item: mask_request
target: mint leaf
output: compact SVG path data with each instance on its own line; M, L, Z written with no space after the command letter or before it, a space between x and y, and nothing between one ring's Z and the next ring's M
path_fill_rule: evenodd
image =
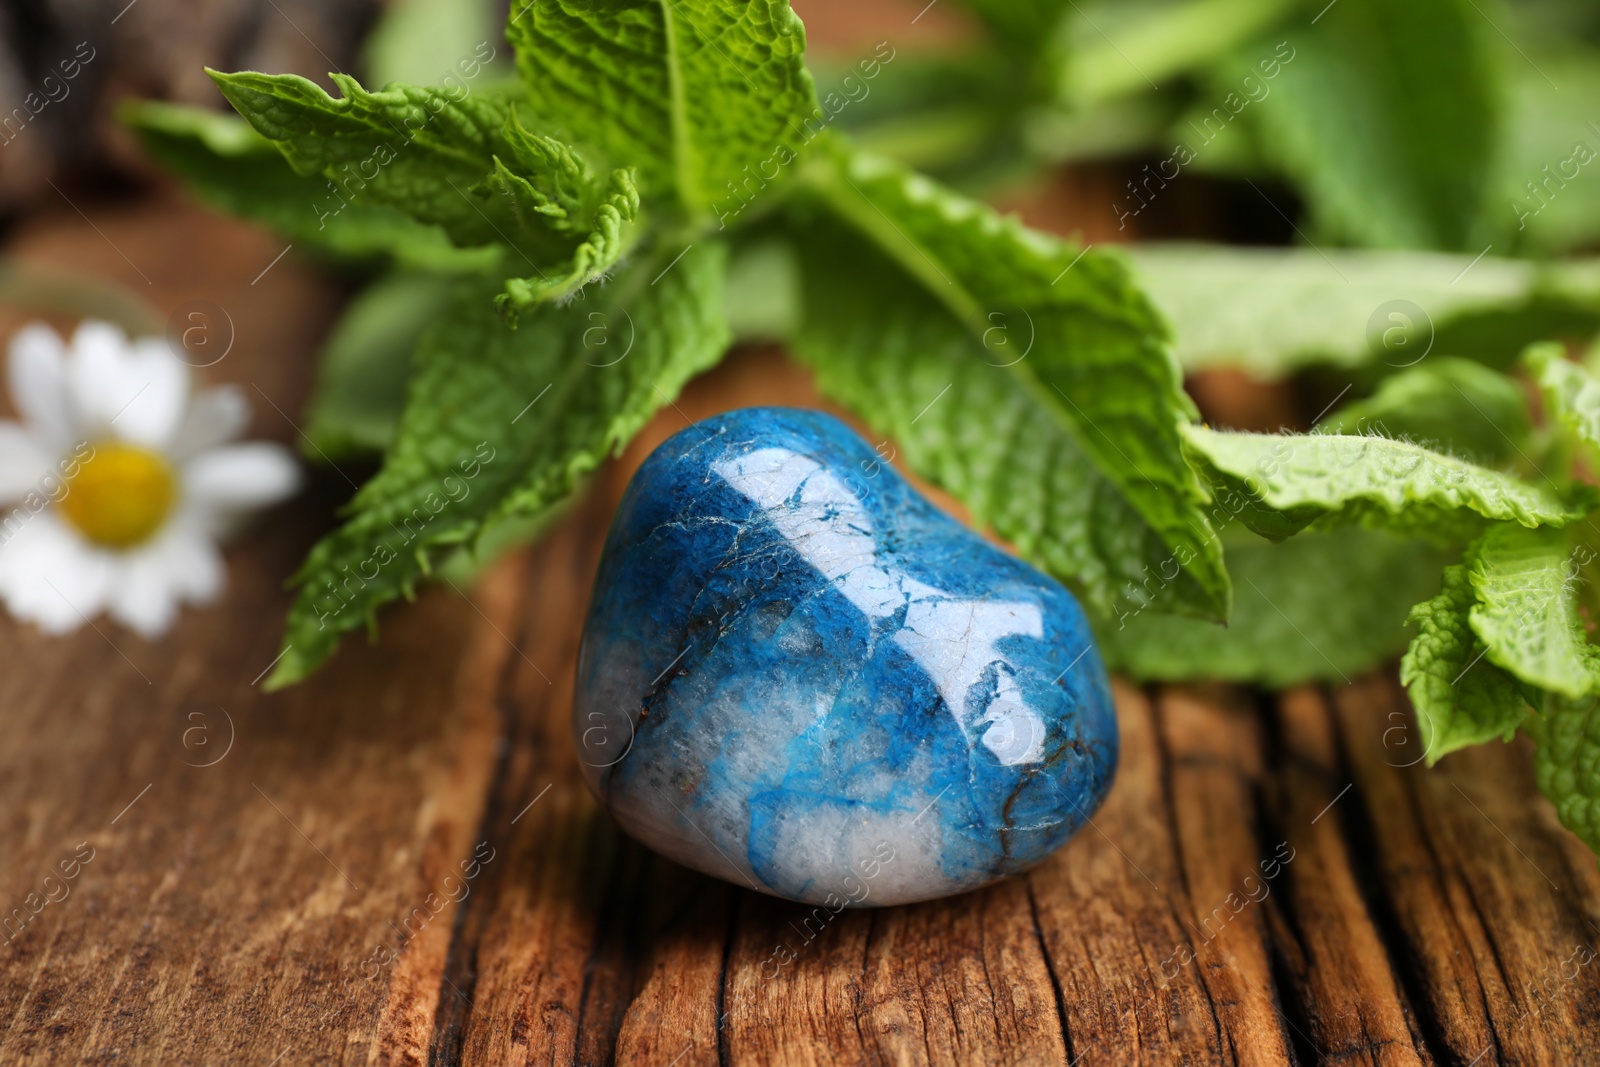
M420 223L395 208L366 204L346 204L328 179L297 175L274 145L241 119L210 110L139 101L122 106L121 115L147 152L165 167L183 177L212 207L269 225L299 247L342 259L361 260L389 257L406 266L441 272L480 270L500 257L496 249L463 249L455 247L440 228Z
M980 17L1001 40L1025 51L1039 51L1048 46L1055 37L1061 17L1067 9L1066 0L1034 0L1021 4L1013 0L960 0L961 4Z
M957 52L897 50L887 39L847 64L841 57L814 59L811 64L823 108L834 116L831 125L861 147L890 157L967 190L989 188L1025 173L1037 163L1027 157L1027 143L1043 120L1061 117L1036 105L1052 90L1040 78L1018 77L1018 62L1031 64L1034 60L981 45ZM1093 130L1068 130L1071 148L1105 152L1120 146L1146 146L1164 126L1164 110L1160 120L1138 124L1098 112L1084 117ZM1045 46L1049 40L1033 39L1029 47ZM880 76L892 63L892 74Z
M899 448L912 468L961 498L978 524L989 525L1026 557L1074 588L1092 610L1104 616L1150 608L1215 617L1219 597L1204 585L1205 568L1179 569L1173 549L1085 453L1057 407L1043 401L922 285L861 236L833 219L804 217L795 226L801 248L803 325L791 348L815 371L821 391L862 414L877 434L890 438L877 446L886 464Z
M1541 791L1555 806L1561 823L1575 834L1594 852L1600 853L1600 714L1595 696L1572 700L1550 695L1531 729L1537 741L1534 759L1537 781Z
M632 239L630 223L635 219L639 205L639 196L630 171L614 171L604 198L592 212L592 228L582 242L570 251L570 260L550 275L540 271L537 278L511 278L506 280L506 291L496 298L497 307L514 314L547 300L565 298L592 282L602 279L630 248ZM505 193L519 208L519 215L542 210L538 204L543 198L527 180L511 172L497 160L495 176L489 186Z
M1236 365L1261 379L1274 379L1315 363L1403 370L1432 355L1468 356L1504 366L1529 343L1563 335L1588 336L1600 328L1600 277L1592 260L1548 265L1496 257L1412 252L1246 248L1185 244L1148 244L1127 249L1139 284L1175 328L1177 356L1187 370Z
M275 142L298 174L320 174L335 184L338 198L401 209L421 222L441 226L454 242L465 247L503 242L517 255L507 265L525 264L538 279L509 284L505 304L520 310L542 299L564 296L597 278L626 248L625 224L633 221L639 198L627 171L615 171L603 184L571 147L521 128L513 113L514 96L507 92L393 84L381 92L369 92L347 75L330 75L344 96L336 101L312 82L294 75L211 72L226 97L262 135Z
M1123 0L1076 5L1065 21L1070 53L1061 61L1060 90L1067 103L1084 107L1125 94L1153 89L1164 81L1212 62L1271 26L1296 7L1295 0L1169 0L1157 3L1129 3Z
M1275 435L1213 431L1194 425L1182 427L1190 457L1228 501L1235 494L1251 502L1237 513L1249 528L1277 541L1318 520L1372 526L1447 543L1472 537L1492 521L1510 521L1526 526L1559 526L1584 518L1588 509L1559 495L1550 486L1523 482L1512 476L1409 443L1373 436L1311 435ZM1574 490L1573 498L1589 501L1593 494Z
M1565 358L1563 347L1556 344L1543 344L1530 347L1523 357L1540 389L1548 416L1566 427L1591 450L1600 449L1600 382L1584 367Z
M1597 654L1588 641L1578 607L1579 566L1566 532L1558 529L1531 529L1504 524L1491 527L1470 549L1467 560L1477 602L1470 614L1472 629L1488 649L1489 659L1530 685L1575 698L1597 689Z
M754 0L736 5L708 0L514 0L507 30L528 95L530 112L540 124L597 151L614 165L636 166L646 195L673 196L691 214L736 215L745 202L776 180L810 135L804 124L818 112L813 83L803 61L805 29L784 0Z
M481 532L515 520L547 518L601 460L620 449L660 405L672 399L687 379L720 358L728 337L720 309L725 252L715 243L702 243L666 270L677 248L669 247L641 259L587 298L583 315L548 304L531 312L514 331L487 306L492 287L485 281L461 282L446 309L419 342L408 402L383 468L353 499L345 524L316 545L295 580L299 588L286 628L284 654L269 681L274 688L298 682L331 654L342 634L371 623L380 604L411 594L416 581L456 547L471 548ZM612 335L601 349L596 329Z
M797 330L800 319L800 266L793 245L779 237L764 235L759 232L753 240L735 242L729 260L726 299L728 323L736 343L776 343L789 341Z
M1338 408L1318 424L1319 432L1346 434L1374 433L1399 438L1493 466L1521 455L1533 428L1525 394L1516 380L1474 362L1448 357L1435 357L1383 379L1372 396Z
M1413 607L1408 620L1421 626L1401 662L1401 683L1406 686L1416 713L1429 766L1454 750L1500 738L1508 741L1527 716L1527 702L1515 679L1486 658L1486 649L1469 626L1469 613L1475 601L1467 566L1457 565L1445 568L1440 594Z
M428 85L465 83L481 75L485 66L494 62L498 51L492 42L500 37L491 6L481 0L395 0L384 5L381 15L362 46L362 65L373 84L384 85L394 82Z
M1147 611L1121 619L1104 617L1095 628L1108 666L1145 682L1205 678L1282 688L1314 681L1343 681L1375 668L1406 646L1405 619L1413 603L1435 591L1443 559L1435 549L1376 530L1349 528L1321 533L1307 533L1279 544L1224 536L1227 568L1235 588L1233 610L1226 627Z
M1010 375L1160 539L1170 551L1162 558L1191 574L1213 617L1226 617L1229 590L1219 548L1202 505L1207 495L1182 455L1179 430L1195 414L1170 353L1165 324L1133 284L1119 258L1050 238L885 160L859 153L830 138L825 148L813 156L804 176L810 197L876 247L945 308L985 350L990 370Z
M397 273L373 282L352 300L321 351L315 391L308 406L305 432L308 459L328 461L354 455L381 454L390 444L404 404L417 339L445 309L458 284L450 278L421 274Z
M393 85L379 92L369 92L347 75L330 75L344 96L336 100L315 83L296 75L208 71L230 103L258 132L278 146L298 174L322 176L334 182L342 198L398 208L422 222L441 225L458 245L471 246L511 240L521 228L510 207L482 185L498 158L510 157L514 148L504 133L511 119L511 99L499 93L456 93L444 88ZM551 153L559 162L548 173L549 199L566 209L578 203L572 188L585 183L581 162L569 151ZM548 156L537 163L550 167Z
M1298 54L1275 82L1270 104L1250 109L1262 129L1261 148L1305 190L1320 228L1370 246L1480 250L1507 228L1485 224L1484 210L1504 119L1504 90L1493 24L1471 0L1342 0L1286 36Z
M1528 61L1511 64L1510 118L1506 125L1495 194L1484 208L1493 227L1509 227L1517 250L1526 254L1546 255L1594 245L1600 234L1600 134L1589 124L1596 121L1593 103L1600 98L1600 55L1590 48L1572 48L1569 38L1560 49L1537 49L1525 40L1521 43Z

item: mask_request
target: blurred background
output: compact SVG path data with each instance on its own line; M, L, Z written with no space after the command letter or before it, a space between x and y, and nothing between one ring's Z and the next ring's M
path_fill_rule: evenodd
M799 0L820 89L836 124L870 146L1023 214L1030 223L1100 242L1172 237L1241 243L1431 249L1525 257L1553 257L1592 247L1600 237L1600 167L1587 162L1600 148L1600 7L1575 0L1455 0L1386 7L1363 0L1143 0L1098 2L967 0ZM300 73L325 83L328 71L352 72L370 86L393 80L434 83L483 41L506 73L510 56L499 31L508 5L485 0L9 0L0 9L0 241L58 214L104 228L95 210L164 195L173 188L118 117L120 103L145 99L221 108L222 99L202 68ZM22 282L12 277L0 297L14 302ZM867 78L862 65L887 60Z
M118 100L135 97L217 106L223 102L202 68L290 71L321 78L329 69L357 69L361 44L379 16L381 5L369 0L92 0L10 0L0 8L0 96L7 116L0 120L0 210L9 226L31 210L50 210L51 181L73 190L132 195L153 175L115 119Z
M1376 201L1368 219L1340 218L1337 236L1351 243L1467 247L1471 236L1500 234L1508 249L1559 252L1600 236L1591 173L1581 175L1586 204L1551 205L1560 221L1539 216L1514 234L1513 199L1531 200L1546 164L1574 180L1560 165L1600 116L1588 113L1600 99L1600 8L1580 0L1516 0L1452 5L1433 2L1345 19L1326 0L1135 0L1124 2L799 0L821 89L826 91L860 59L892 53L891 73L840 114L841 123L875 146L967 186L994 186L1048 163L1116 160L1107 175L1118 188L1153 169L1170 181L1173 144L1194 141L1193 180L1138 215L1137 232L1214 235L1217 197L1231 208L1229 236L1270 242L1291 234L1304 206L1289 197L1281 214L1240 194L1245 178L1274 175L1310 184L1314 210L1351 213L1363 190L1346 189L1344 206L1325 204L1333 177L1312 178L1295 159L1345 148L1359 156L1338 161L1344 183L1360 187L1357 168L1390 169L1394 187L1432 178L1441 190L1451 168L1458 192L1418 208L1410 221ZM10 0L0 10L0 211L8 224L42 206L51 184L109 194L134 189L152 173L116 120L116 102L131 97L220 107L203 67L300 73L325 83L328 70L351 72L367 83L437 80L466 48L486 39L505 55L500 35L508 4L474 0ZM1295 145L1273 145L1274 116L1250 113L1273 89L1279 64L1315 65L1322 96L1270 110L1293 113L1307 129ZM1337 39L1324 55L1274 49L1300 23L1322 21ZM1464 189L1494 187L1493 218L1469 219ZM1477 13L1465 23L1439 17L1451 7Z

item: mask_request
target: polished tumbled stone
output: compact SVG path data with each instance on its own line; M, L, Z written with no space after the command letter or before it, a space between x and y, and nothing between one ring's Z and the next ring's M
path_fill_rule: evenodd
M989 544L929 504L840 421L817 411L754 407L702 421L661 444L634 476L610 529L584 633L574 711L575 741L591 785L627 833L682 864L778 896L836 907L901 903L958 893L1030 867L1066 841L1106 795L1118 756L1116 725L1105 672L1079 605L1056 581Z

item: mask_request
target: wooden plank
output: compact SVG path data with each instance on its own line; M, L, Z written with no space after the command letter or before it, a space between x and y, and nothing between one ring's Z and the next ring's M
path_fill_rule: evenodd
M1209 993L1196 968L1180 962L1194 950L1186 920L1189 912L1174 841L1158 726L1149 700L1143 692L1118 683L1116 693L1122 755L1112 793L1089 827L1028 876L1038 924L1061 992L1072 1055L1092 1061L1122 1060L1141 1063L1214 1062L1221 1057L1222 1043Z
M530 658L510 660L497 684L507 755L484 832L505 858L471 908L486 910L455 949L465 957L460 986L471 1005L461 1020L458 1046L443 1045L439 1056L447 1062L558 1063L574 1061L580 1051L580 1023L614 1040L614 1018L627 1001L588 996L591 978L606 985L607 959L595 959L608 920L623 919L628 912L615 909L609 887L627 866L619 837L584 786L574 761L567 720L579 630L571 621L582 612L604 530L605 508L590 504L566 521L536 550L528 577L536 575L535 590L509 632ZM618 980L627 981L626 965Z
M0 906L18 906L81 841L95 850L61 899L0 949L0 1062L279 1062L768 1064L901 1063L1578 1063L1600 1060L1600 962L1574 967L1576 950L1600 943L1600 871L1534 792L1523 745L1452 755L1435 770L1403 766L1409 718L1391 678L1269 701L1229 688L1116 689L1124 752L1114 792L1091 826L1028 876L953 900L827 917L680 869L620 836L580 781L568 720L580 622L607 521L629 473L666 435L717 410L757 403L821 404L806 375L770 351L739 354L671 404L537 547L500 564L463 599L444 589L387 613L378 647L354 643L308 686L265 698L253 681L274 655L287 575L347 485L330 473L304 501L267 521L231 558L232 590L224 607L185 615L172 639L149 645L109 628L55 641L3 621L0 680ZM286 439L300 400L308 350L334 303L290 257L250 284L282 247L254 232L169 205L152 216L94 212L105 238L71 218L22 235L22 250L42 260L150 277L160 308L205 294L236 313L238 348L209 376L257 385L257 432ZM212 767L208 762L231 722L234 747ZM107 251L106 238L136 252L136 269Z
M727 1039L730 1060L760 1064L865 1062L880 1063L1064 1064L1067 1060L1055 992L1033 923L1027 884L1019 879L963 898L900 908L839 913L751 897L739 915L739 929L729 961Z
M1507 1063L1600 1062L1600 919L1594 856L1577 851L1533 783L1528 744L1490 745L1448 756L1432 771L1423 767L1421 742L1403 691L1388 677L1366 679L1336 694L1338 724L1371 841L1377 891L1394 918L1396 949L1411 964L1414 999L1437 1052L1465 1063L1481 1058Z
M1274 724L1278 731L1277 772L1269 788L1270 806L1279 819L1279 830L1293 850L1286 867L1287 893L1279 895L1274 913L1280 949L1303 1015L1299 1022L1289 1017L1293 1035L1307 1044L1320 1061L1408 1065L1421 1063L1388 952L1358 886L1349 843L1342 828L1351 786L1340 765L1329 706L1318 691L1298 688L1283 695Z
M1058 1064L1068 1059L1057 996L1037 930L1033 925L1029 888L1021 881L989 888L969 898L934 902L872 914L864 981L861 1025L865 1036L875 1044L881 1061L889 1063Z
M1256 798L1265 778L1263 725L1248 695L1237 689L1210 688L1203 691L1177 687L1164 690L1159 701L1161 739L1167 763L1173 828L1189 909L1187 916L1193 955L1218 1020L1224 1061L1241 1064L1275 1064L1288 1062L1290 1044L1275 996L1265 905L1282 881L1289 845L1273 838L1260 815Z
M488 622L461 599L436 593L388 620L382 646L348 648L316 684L268 698L255 683L274 655L287 596L281 587L338 495L335 476L287 512L273 516L230 557L230 589L223 607L186 613L165 641L146 643L104 621L61 640L0 619L0 711L7 740L0 752L0 900L7 913L41 888L43 878L80 844L93 851L63 899L45 909L0 950L0 1062L238 1062L367 1060L421 1063L426 1055L455 905L434 908L444 880L471 851L494 760L496 719L485 684L511 654ZM12 254L111 274L147 292L161 310L200 296L231 310L238 332L232 353L203 377L241 382L252 393L258 432L288 440L295 430L271 404L297 411L305 390L310 348L334 310L324 282L289 260L272 264L282 245L258 232L174 204L133 214L89 207L98 231L73 218L42 223L12 244ZM491 619L511 605L491 588L479 601ZM398 957L377 966L373 950L386 942Z

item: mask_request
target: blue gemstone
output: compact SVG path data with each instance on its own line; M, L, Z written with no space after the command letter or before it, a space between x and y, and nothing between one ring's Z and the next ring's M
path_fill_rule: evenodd
M625 494L608 536L584 632L573 713L576 746L591 786L626 832L683 865L781 897L838 908L904 903L966 891L1034 865L1067 840L1105 797L1119 746L1108 682L1083 613L1061 584L989 544L929 504L839 420L817 411L754 407L705 420L666 440L641 466Z

